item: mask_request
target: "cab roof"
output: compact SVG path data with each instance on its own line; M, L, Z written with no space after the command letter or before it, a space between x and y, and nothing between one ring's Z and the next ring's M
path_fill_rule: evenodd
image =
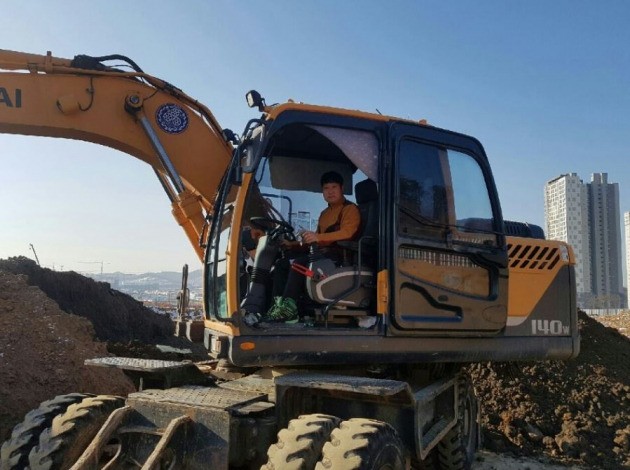
M425 119L416 121L380 114L354 110L325 106L300 103L289 100L288 102L272 106L265 107L266 118L269 120L274 120L283 113L289 111L311 112L316 113L350 117L383 122L405 122L423 125L429 125Z

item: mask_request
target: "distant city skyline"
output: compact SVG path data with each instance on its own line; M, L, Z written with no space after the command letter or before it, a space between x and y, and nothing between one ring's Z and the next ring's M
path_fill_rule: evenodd
M545 217L546 235L548 239L565 241L571 245L576 257L576 280L579 305L586 308L607 307L621 307L627 305L623 287L622 268L624 262L621 240L621 214L619 204L619 185L608 181L608 173L595 173L591 175L591 181L585 184L576 173L567 173L559 176L547 182L545 189Z
M589 199L591 262L591 268L592 272L591 283L592 294L597 297L616 295L621 295L623 290L622 265L624 262L622 254L621 235L621 215L619 203L619 183L608 182L608 173L594 173L591 178L591 182L587 184Z
M547 239L560 240L568 243L572 246L577 262L575 269L578 297L582 297L591 292L590 241L588 207L588 196L587 187L576 173L570 173L559 176L548 182L545 187L545 234Z

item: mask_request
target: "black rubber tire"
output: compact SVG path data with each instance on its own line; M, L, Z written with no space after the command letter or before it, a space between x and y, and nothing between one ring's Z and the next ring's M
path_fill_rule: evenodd
M439 468L446 470L466 470L470 469L475 457L477 448L478 434L478 405L472 384L468 376L461 374L458 384L458 419L456 424L444 437L437 446Z
M440 466L436 449L434 448L428 455L425 460L419 461L414 457L411 458L410 465L410 470L440 470Z
M396 430L387 423L375 420L359 418L353 418L342 423L332 431L330 439L323 447L321 461L315 466L316 470L401 470L405 468L404 448Z
M301 416L290 421L287 427L278 432L278 443L270 446L267 453L268 457L268 463L262 466L261 470L313 470L321 455L322 448L329 438L331 432L338 425L341 420L333 416L322 414L310 414Z
M112 412L124 405L124 399L119 397L102 395L87 398L76 404L69 406L66 412L54 418L51 427L45 430L40 437L39 444L33 448L29 456L30 470L64 470L70 468L82 454Z
M41 433L50 426L55 416L64 413L70 405L77 403L92 395L76 393L71 394L60 395L50 400L45 401L40 404L38 408L32 410L26 414L23 421L14 427L10 438L4 442L0 451L0 469L5 470L15 470L27 468L28 462L28 457L32 448L37 445Z

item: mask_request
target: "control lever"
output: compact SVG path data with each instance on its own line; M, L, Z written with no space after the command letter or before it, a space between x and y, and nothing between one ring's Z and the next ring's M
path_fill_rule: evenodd
M327 277L320 268L316 272L303 265L294 262L291 265L291 269L307 277L312 278L316 282L323 280Z

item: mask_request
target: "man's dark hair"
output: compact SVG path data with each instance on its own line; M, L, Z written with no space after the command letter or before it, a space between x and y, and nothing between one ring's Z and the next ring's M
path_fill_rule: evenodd
M336 183L340 185L341 186L343 186L343 179L342 175L337 172L333 171L330 171L323 174L320 181L322 188L325 184L332 183Z

